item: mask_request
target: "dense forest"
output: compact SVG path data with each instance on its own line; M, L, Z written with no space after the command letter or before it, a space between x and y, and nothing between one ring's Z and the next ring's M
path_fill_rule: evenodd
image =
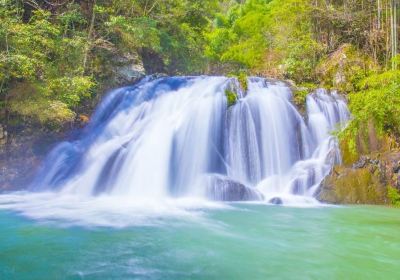
M227 0L118 0L114 1L92 0L1 0L0 6L0 116L2 125L11 131L15 127L33 125L50 129L58 129L86 116L81 114L90 103L95 103L99 94L112 87L127 83L118 79L119 71L133 65L144 74L160 73L170 75L208 74L245 76L256 75L287 80L296 85L296 100L302 102L305 93L317 87L334 88L347 95L354 120L341 135L350 159L357 156L357 150L368 150L369 142L363 140L372 130L380 137L397 138L400 134L400 78L398 49L400 4L397 0Z

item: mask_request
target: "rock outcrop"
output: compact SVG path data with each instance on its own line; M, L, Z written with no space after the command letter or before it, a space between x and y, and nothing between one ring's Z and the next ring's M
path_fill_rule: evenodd
M143 63L140 58L136 55L128 53L129 54L124 54L116 57L113 68L114 79L113 84L117 86L121 86L133 84L142 78L146 75Z
M3 126L4 125L0 124L0 151L2 151L7 142L7 132Z
M21 131L17 131L9 134L6 145L0 147L0 191L17 190L25 188L28 186L40 165L43 158L54 145L59 141L67 137L66 133L58 132L53 132L40 129L25 128Z
M270 198L269 203L276 205L282 205L283 203L282 199L278 197L275 197L271 199Z
M330 203L343 204L390 204L391 202L388 196L388 187L400 191L400 151L391 151L383 154L376 154L368 156L361 156L360 159L351 166L336 166L322 184L318 198L323 201Z
M208 175L207 178L207 183L206 196L210 199L217 201L256 201L263 200L264 196L254 188L248 187L241 183L231 179L225 176L219 175Z

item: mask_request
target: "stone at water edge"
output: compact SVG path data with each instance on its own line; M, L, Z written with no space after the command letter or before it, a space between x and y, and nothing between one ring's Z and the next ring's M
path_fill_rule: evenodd
M271 199L270 198L269 203L277 205L282 205L283 203L282 199L278 197L275 197Z
M264 200L264 196L258 191L253 188L245 186L245 185L228 177L220 175L207 175L207 183L206 196L210 199L217 201L257 201Z
M2 146L6 144L7 142L7 132L0 123L0 146Z

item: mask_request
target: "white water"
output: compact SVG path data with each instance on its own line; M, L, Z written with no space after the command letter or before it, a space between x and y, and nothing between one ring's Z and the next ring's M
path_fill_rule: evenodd
M210 198L208 191L212 183L215 188L213 198L230 197L236 198L241 189L231 187L246 186L257 194L246 197L263 197L266 202L279 197L279 203L294 205L317 203L314 196L321 182L335 163L341 160L336 138L329 133L343 126L350 117L345 102L339 95L320 90L308 96L305 119L291 103L291 90L284 83L267 81L259 78L250 78L247 95L241 92L235 79L223 77L177 77L145 80L135 86L118 89L110 93L99 106L90 123L77 141L60 143L49 155L31 188L35 192L57 192L53 195L31 195L23 194L21 199L3 197L0 201L0 208L21 208L25 214L40 213L67 215L64 209L82 214L80 210L72 211L74 207L85 209L83 201L98 201L88 203L92 210L94 204L114 205L110 209L127 209L132 206L154 208L166 210L162 205L170 205L170 201L177 198L193 202ZM225 93L225 88L236 89L240 98L235 105L228 108ZM37 212L43 201L52 197L57 197L51 205L60 203L62 209Z
M178 196L201 196L205 193L204 178L207 174L221 174L251 187L257 187L268 197L297 195L312 197L321 181L334 163L341 159L335 138L329 134L339 124L344 124L349 117L345 102L336 94L328 95L323 89L307 96L307 122L291 103L291 90L283 83L268 83L265 79L253 78L249 80L248 94L228 109L224 89L236 86L236 81L223 77L199 77L180 78L176 77L145 81L135 87L119 89L109 95L99 108L83 137L76 142L60 144L46 162L45 167L34 187L41 189L57 189L63 194L76 194L86 196L101 194L152 198Z

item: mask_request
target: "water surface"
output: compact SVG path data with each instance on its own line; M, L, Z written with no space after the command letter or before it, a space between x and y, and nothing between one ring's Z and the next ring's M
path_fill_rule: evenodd
M379 279L400 279L400 210L380 207L326 207L306 208L284 207L256 204L231 204L220 207L206 207L165 214L144 215L129 225L120 224L105 226L57 218L57 215L38 218L28 217L14 210L0 210L0 279L189 279ZM92 218L103 213L91 213Z

